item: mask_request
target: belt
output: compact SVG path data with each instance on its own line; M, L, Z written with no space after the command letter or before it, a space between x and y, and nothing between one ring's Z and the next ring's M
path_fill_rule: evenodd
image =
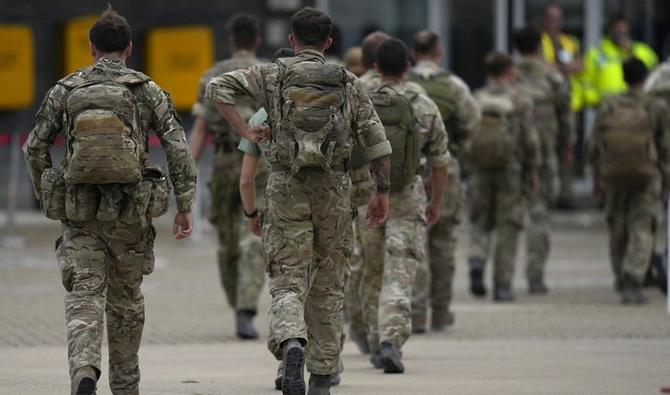
M281 164L273 163L271 167L272 172L291 172L291 168L287 166L279 165ZM348 172L348 168L344 162L336 165L331 165L331 171L340 172L344 173ZM301 171L305 170L310 171L327 172L322 167L315 166L311 167L305 167L301 168Z

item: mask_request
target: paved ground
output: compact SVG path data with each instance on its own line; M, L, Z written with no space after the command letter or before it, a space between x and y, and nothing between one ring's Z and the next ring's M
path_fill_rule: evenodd
M520 302L505 306L474 300L468 295L464 262L467 228L462 229L464 243L460 249L454 309L458 321L450 332L411 338L405 349L407 375L388 377L370 368L366 358L358 354L350 343L346 346L344 358L346 369L341 385L332 394L659 394L662 387L670 387L670 320L662 294L654 290L647 291L653 303L640 308L622 307L613 291L606 250L606 236L600 215L592 213L556 217L554 247L548 273L551 295L534 299L527 296L520 265L516 284ZM164 220L159 227L156 272L145 280L144 290L147 306L147 322L141 355L143 377L142 392L149 394L270 394L275 365L262 342L239 343L234 339L232 315L219 288L213 234L206 228L200 240L181 243L171 240ZM27 241L24 248L0 246L0 394L64 394L67 390L62 291L52 248L59 227L32 215L20 215L19 233ZM257 319L260 328L267 334L265 314ZM267 309L268 295L261 299L261 312ZM110 394L103 377L100 394Z

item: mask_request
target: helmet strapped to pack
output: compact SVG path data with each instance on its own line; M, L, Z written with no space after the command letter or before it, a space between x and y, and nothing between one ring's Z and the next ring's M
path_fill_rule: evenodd
M347 101L346 99L349 79L346 72L341 66L313 61L298 60L294 58L286 58L275 61L278 67L277 84L270 113L273 128L273 142L270 152L271 160L284 167L289 168L293 175L303 168L320 168L326 171L332 171L336 165L344 165L348 162L351 151L350 131Z
M138 74L131 74L115 77L110 76L101 69L94 67L82 76L74 76L60 82L70 90L66 99L65 112L66 160L65 181L70 184L105 184L116 183L125 184L141 181L146 145L143 134L139 131L139 107L137 99L129 87L146 82L147 78Z

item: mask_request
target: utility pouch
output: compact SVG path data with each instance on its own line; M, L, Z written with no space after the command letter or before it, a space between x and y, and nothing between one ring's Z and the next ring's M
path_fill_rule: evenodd
M150 197L146 211L146 215L152 218L158 217L163 215L167 212L169 205L169 198L171 191L171 186L162 169L156 166L151 166L144 169L143 179L151 183L151 190Z
M65 199L66 187L62 169L58 168L49 168L44 171L41 177L41 195L40 199L41 209L47 218L54 220L62 220L66 219Z
M97 212L100 199L100 194L96 186L88 184L78 184L74 185L66 185L65 202L66 216L68 220L76 222L88 221L95 218Z

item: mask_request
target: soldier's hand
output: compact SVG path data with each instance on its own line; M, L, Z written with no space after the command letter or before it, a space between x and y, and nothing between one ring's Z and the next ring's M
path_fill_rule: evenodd
M246 137L249 141L254 142L258 144L261 144L265 142L270 139L271 135L270 129L268 125L258 125L260 126L249 127L246 132Z
M176 239L183 239L188 237L191 235L193 226L193 217L191 211L187 212L181 212L176 215L174 220L173 229L173 233L176 237Z
M367 223L369 227L379 227L384 224L388 217L389 207L389 198L388 193L377 193L371 201L368 206L367 217Z
M254 235L258 236L262 236L261 235L262 224L261 215L257 215L256 217L250 219L249 222L250 229Z
M427 206L426 210L426 214L427 222L428 226L431 226L437 223L441 216L441 205L436 205L431 203Z

